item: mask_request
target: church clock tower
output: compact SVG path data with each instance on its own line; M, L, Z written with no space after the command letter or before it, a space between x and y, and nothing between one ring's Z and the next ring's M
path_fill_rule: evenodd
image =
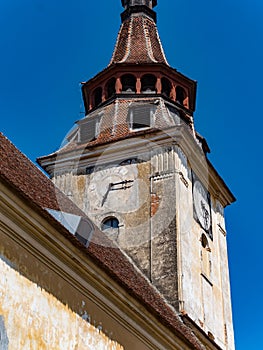
M168 65L156 27L156 14L154 10L158 0L121 0L124 10L120 17L122 22L113 54L108 67L83 84L82 91L85 108L85 117L77 122L75 127L67 137L67 143L56 152L38 159L39 164L49 173L55 184L71 198L131 259L189 325L223 349L234 350L234 345L224 210L235 198L208 159L209 148L205 139L195 131L193 116L196 96L196 83Z

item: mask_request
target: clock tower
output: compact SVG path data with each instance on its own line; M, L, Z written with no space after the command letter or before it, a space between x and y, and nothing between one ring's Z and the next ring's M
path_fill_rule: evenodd
M234 350L234 343L231 307L224 208L235 200L233 195L208 159L209 148L205 139L195 130L193 117L196 97L196 82L171 67L167 61L157 30L155 8L158 0L121 0L124 10L121 15L121 25L112 57L108 66L94 77L81 85L85 109L85 117L77 122L75 128L66 136L66 143L56 152L38 159L39 164L49 173L55 184L71 198L94 222L112 240L123 250L173 307L200 337L205 336L222 349Z

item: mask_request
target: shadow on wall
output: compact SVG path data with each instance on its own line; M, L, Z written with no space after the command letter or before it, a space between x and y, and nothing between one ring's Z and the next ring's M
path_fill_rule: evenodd
M8 343L9 343L6 330L5 327L4 320L2 316L0 316L0 350L8 350Z

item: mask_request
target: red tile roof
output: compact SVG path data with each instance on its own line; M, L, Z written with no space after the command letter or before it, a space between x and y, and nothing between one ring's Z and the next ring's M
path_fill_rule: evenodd
M120 29L112 58L109 64L122 63L134 63L138 64L153 63L164 63L168 65L162 46L158 33L157 27L153 19L150 18L145 15L140 13L141 14L135 14L131 16L123 22Z
M90 149L97 146L121 140L155 132L158 130L164 130L176 126L175 122L168 109L163 99L152 96L154 97L136 98L121 98L117 99L112 103L106 106L99 108L84 118L79 123L81 129L81 124L90 119L100 115L99 133L96 139L86 142L79 142L74 139L56 152L52 154L38 158L38 162L42 165L42 159L51 158L55 157L58 155L62 156L62 154L73 151L85 151L86 148ZM156 106L156 110L154 114L154 119L152 127L138 131L129 129L129 123L128 116L130 105L142 104L146 105L149 104L153 104ZM181 110L182 120L187 118L186 114Z
M82 245L58 222L44 209L48 208L56 210L61 210L78 215L84 215L81 210L74 205L64 194L60 192L48 178L26 157L6 138L0 132L0 180L9 184L18 195L23 197L29 205L31 205L52 224L69 240L86 254L94 261L108 274L121 285L127 292L138 300L164 325L174 332L194 349L200 350L204 350L205 348L193 333L191 328L185 325L182 320L150 283L131 263L122 252L121 250L112 243L109 244L108 239L97 229L95 234L88 248L86 248Z
M19 194L31 201L33 203L42 208L47 208L60 211L63 211L77 215L83 215L82 211L75 205L58 189L54 185L47 177L0 132L0 177L7 182L19 192Z

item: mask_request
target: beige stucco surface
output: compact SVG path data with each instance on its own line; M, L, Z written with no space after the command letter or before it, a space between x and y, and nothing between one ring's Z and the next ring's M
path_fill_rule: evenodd
M141 149L136 154L137 162L128 165L127 159L132 159L129 153L120 155L116 152L114 162L101 165L99 157L96 164L93 158L94 170L92 174L80 175L75 172L70 172L54 177L54 182L63 192L72 194L72 200L80 206L99 228L106 217L117 217L120 226L109 235L133 260L136 264L158 289L170 304L178 311L188 315L198 327L223 349L233 350L234 346L227 250L226 234L224 212L225 201L223 193L224 189L218 177L214 178L205 156L199 149L199 145L194 141L194 150L199 154L196 158L192 150L184 149L168 140L166 144L159 145L148 142L149 150ZM209 209L212 223L211 230L213 237L209 235L194 216L194 184L193 175L199 180L210 195ZM132 180L132 186L127 189L120 187L107 193L108 184L126 180ZM208 245L204 248L201 241L202 234L208 238ZM90 165L88 159L86 165Z
M0 348L11 350L57 350L62 349L73 350L120 350L124 348L112 341L96 328L83 319L51 295L26 278L21 275L2 260L0 258L0 314L2 321L2 333L6 336L2 338L5 343L1 344L1 337L0 340Z

